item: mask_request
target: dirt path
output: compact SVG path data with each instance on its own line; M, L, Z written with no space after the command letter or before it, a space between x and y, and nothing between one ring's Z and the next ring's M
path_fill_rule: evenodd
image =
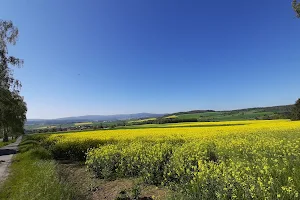
M13 143L6 146L0 148L0 184L3 182L8 175L8 168L11 163L13 155L16 154L18 147L18 146L22 139L22 136L21 136Z

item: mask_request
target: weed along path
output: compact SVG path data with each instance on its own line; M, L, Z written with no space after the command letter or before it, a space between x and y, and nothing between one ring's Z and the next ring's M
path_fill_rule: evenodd
M8 145L1 148L0 149L0 184L3 182L8 175L8 168L12 161L12 158L14 154L16 154L18 147L18 146L22 139L22 136L21 136L13 143Z

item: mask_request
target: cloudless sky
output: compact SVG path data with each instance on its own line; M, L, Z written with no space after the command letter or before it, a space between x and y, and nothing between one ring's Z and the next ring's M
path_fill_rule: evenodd
M115 114L144 112L161 113L199 109L209 109L224 110L251 107L293 104L300 95L300 19L296 18L291 6L291 0L253 0L249 1L233 0L228 1L220 0L211 1L187 0L107 0L103 1L89 0L1 0L0 19L12 20L19 29L19 42L8 50L10 54L25 59L24 68L15 70L15 76L23 82L22 93L28 105L27 118L53 118L94 114Z

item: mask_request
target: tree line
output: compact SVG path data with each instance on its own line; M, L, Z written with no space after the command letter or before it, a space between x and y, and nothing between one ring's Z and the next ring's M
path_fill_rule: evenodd
M294 120L300 120L300 97L296 102L293 108L292 115L291 119Z
M20 94L21 85L20 81L14 78L13 70L12 67L21 67L23 64L23 60L20 59L13 56L9 55L8 50L8 45L15 45L17 41L19 32L17 27L15 27L11 21L0 20L0 133L3 137L4 142L8 141L8 136L17 136L24 133L24 124L26 120L26 116L27 108L26 104L23 98Z
M154 120L137 121L135 122L130 123L133 125L151 124L162 124L173 123L190 122L195 122L199 121L195 118L185 118L187 119L183 118L158 118Z

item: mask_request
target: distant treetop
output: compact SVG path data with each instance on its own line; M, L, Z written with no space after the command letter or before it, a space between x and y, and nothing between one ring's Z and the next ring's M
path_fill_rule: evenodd
M292 120L300 120L300 97L295 103L294 108L293 106Z
M300 3L297 2L297 0L293 0L292 2L292 6L295 12L296 12L296 15L299 19L300 17Z

